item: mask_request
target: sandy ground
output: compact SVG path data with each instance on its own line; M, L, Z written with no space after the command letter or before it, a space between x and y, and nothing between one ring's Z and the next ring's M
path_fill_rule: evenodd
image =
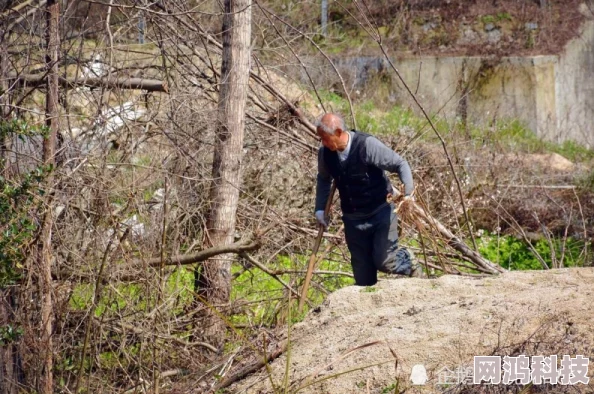
M260 393L285 392L282 381L289 356L289 393L393 393L395 382L408 393L459 392L464 388L455 384L449 371L473 366L473 356L496 355L559 355L583 355L590 358L588 377L594 377L594 318L592 303L594 299L594 267L544 271L510 272L500 276L480 279L447 275L437 279L402 278L381 280L374 288L347 287L331 295L319 310L312 311L303 322L294 326L291 332L292 345L290 351L271 363L272 380L263 369L228 390L235 393ZM594 392L594 379L587 385L550 388L534 385L530 392L552 392L570 389L574 392ZM415 364L423 364L429 379L424 386L412 385L410 378L411 370ZM505 392L510 386L490 386L489 392ZM486 388L472 385L464 392L477 392ZM283 388L274 390L269 380ZM396 369L394 355L399 359ZM355 369L339 376L331 376Z

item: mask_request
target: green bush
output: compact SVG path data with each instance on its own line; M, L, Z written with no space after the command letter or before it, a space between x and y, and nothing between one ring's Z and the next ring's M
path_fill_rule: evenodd
M564 267L581 266L585 265L586 257L582 252L585 246L583 241L568 238L565 243L560 239L553 239L550 244L545 238L534 242L533 246L534 252L526 242L512 236L484 235L478 239L479 245L479 251L481 255L493 262L498 264L507 269L512 270L536 270L544 268L536 255L537 252L550 268L554 266L553 262L562 262Z
M231 268L234 275L231 297L233 301L242 302L246 308L241 308L239 313L232 318L233 324L244 324L248 322L255 324L275 325L281 320L290 315L293 323L303 318L304 313L298 314L296 308L296 303L291 304L291 313L287 311L287 289L271 276L256 267L246 269L241 265L235 265ZM305 270L310 256L298 255L296 256L278 256L275 261L267 264L267 268L273 271L286 271ZM347 276L327 275L321 275L314 279L331 292L353 283L353 279ZM285 283L290 283L293 290L300 291L305 273L287 273L277 275ZM339 271L350 272L350 264L342 264L334 261L322 260L316 270ZM312 285L308 292L308 299L314 305L320 304L323 300L324 295ZM296 297L292 297L296 302Z
M37 234L39 220L34 216L35 204L39 201L35 198L44 194L41 183L52 169L48 166L39 166L30 172L7 179L0 175L0 288L13 284L20 278L27 247ZM46 135L44 129L37 129L29 127L26 123L15 120L10 122L0 122L0 138L18 138L23 140L27 137L35 135Z

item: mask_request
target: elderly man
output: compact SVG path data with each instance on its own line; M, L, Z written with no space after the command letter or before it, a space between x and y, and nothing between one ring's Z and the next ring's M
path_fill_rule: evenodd
M398 238L397 219L393 205L387 202L387 195L392 193L392 186L384 171L396 173L405 187L405 199L410 200L414 188L411 169L405 160L373 136L353 130L349 131L345 127L344 120L337 114L329 113L321 117L317 124L317 132L322 144L318 153L318 168L315 210L315 216L319 224L327 227L324 208L330 192L332 178L336 181L340 196L346 241L351 254L351 262L356 284L362 286L371 286L377 283L377 271L410 276L423 276L422 267L415 263L411 252L404 248L398 248Z

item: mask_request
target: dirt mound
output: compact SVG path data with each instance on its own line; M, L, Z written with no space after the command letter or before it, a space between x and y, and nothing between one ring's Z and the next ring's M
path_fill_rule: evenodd
M308 315L305 321L294 326L292 332L289 366L291 393L304 386L298 393L392 393L397 380L400 390L409 387L410 392L443 392L444 372L473 366L473 356L500 355L558 355L559 361L564 354L591 356L588 375L592 377L594 346L594 316L591 304L594 294L594 267L545 271L509 272L497 277L479 278L444 276L438 279L383 279L374 288L348 287L333 293L321 307ZM271 388L271 380L281 388L287 361L287 353L271 364L271 377L264 371L251 376L229 391L236 393L264 393L279 392ZM562 392L569 388L574 392L594 392L594 378L589 385L546 387L533 386L539 392ZM429 378L424 386L411 386L410 376L413 366L423 364ZM493 392L504 392L510 386L492 386ZM480 387L471 385L463 392L472 392ZM396 371L394 354L398 360Z
M557 173L570 173L576 170L576 166L574 163L562 156L556 153L552 153L548 154L525 154L521 157L513 157L513 155L504 155L512 162L514 158L518 159L522 166L534 169L536 167L546 171L551 171Z

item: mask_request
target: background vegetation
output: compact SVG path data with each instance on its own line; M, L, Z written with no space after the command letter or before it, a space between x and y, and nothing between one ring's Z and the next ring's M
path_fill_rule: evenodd
M463 3L455 0L435 12L436 2L370 2L369 8L357 9L354 2L332 2L328 37L319 35L317 4L302 2L254 3L254 48L242 167L243 174L233 256L231 303L211 304L200 291L197 281L205 260L182 260L208 249L206 228L220 72L222 12L217 2L101 3L81 1L64 3L60 16L60 140L55 166L42 165L42 146L47 137L44 84L34 82L46 77L45 13L28 1L12 2L2 7L2 51L0 215L0 286L2 290L0 340L3 344L4 392L36 392L43 369L44 344L41 340L43 291L39 255L44 218L52 217L51 293L54 313L51 353L54 359L55 392L212 391L223 388L233 376L281 349L287 327L321 304L328 293L353 283L336 203L328 236L324 240L306 311L298 312L296 302L316 231L312 213L318 143L307 124L325 110L340 111L351 125L350 111L354 109L358 129L376 135L412 163L419 200L428 212L470 245L474 236L481 255L509 270L554 268L591 265L594 218L594 152L569 141L557 144L541 140L515 119L502 119L485 128L430 114L450 153L472 223L466 223L452 168L448 166L438 137L418 111L381 100L352 100L338 87L305 88L276 74L283 65L311 56L339 56L355 49L363 51L372 42L359 23L364 16L374 21L388 46L414 52L445 47L443 53L472 50L455 45L454 13ZM473 10L471 25L498 24L511 31L525 22L536 5L526 0L521 7L498 13L489 8ZM426 261L434 265L443 258L452 274L477 274L458 255L445 253L446 242L435 239ZM555 18L537 20L545 26L534 37L535 43L519 53L530 53L551 37L548 33L572 16L572 12ZM155 89L131 89L123 84L84 84L91 79L140 79L155 81ZM403 221L401 240L424 259L418 231L412 222ZM213 312L225 322L228 329L213 335L208 324ZM564 169L552 165L558 154L572 162ZM514 35L516 43L528 40L525 30ZM443 270L432 268L432 275L443 275ZM550 1L552 11L562 3Z

